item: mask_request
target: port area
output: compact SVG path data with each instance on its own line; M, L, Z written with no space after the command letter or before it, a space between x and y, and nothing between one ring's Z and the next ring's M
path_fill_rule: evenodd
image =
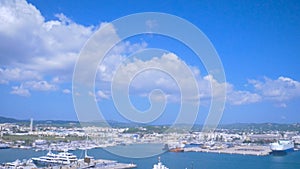
M68 168L79 168L81 169L88 168L103 169L101 168L110 169L123 169L136 168L137 166L136 164L130 163L131 164L120 163L116 161L100 159L96 159L98 160L94 160L90 163L87 163L82 160L79 160L73 167L67 166L65 167Z
M271 152L270 148L268 146L250 145L239 145L241 146L237 146L225 148L221 148L209 149L200 147L196 147L184 148L184 152L200 152L215 153L234 154L248 155L263 156L269 155Z
M8 163L2 166L0 166L0 169L89 169L115 169L125 169L136 168L137 166L136 164L130 163L131 164L125 163L120 163L116 161L110 160L100 159L94 160L94 159L89 162L87 162L82 159L81 159L77 161L77 162L66 165L45 166L37 166L31 162L24 163L18 162Z
M136 168L137 166L136 164L130 163L132 164L120 163L116 161L101 159L96 159L98 160L93 160L89 163L84 162L83 160L79 160L78 162L74 163L73 164L56 166L42 167L40 169L46 168L49 169L85 169L89 168L98 169L125 169Z

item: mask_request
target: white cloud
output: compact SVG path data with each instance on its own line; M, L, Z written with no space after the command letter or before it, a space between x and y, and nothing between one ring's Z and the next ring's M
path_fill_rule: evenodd
M280 77L274 80L265 76L263 80L253 80L255 79L248 80L248 84L247 86L251 85L254 89L254 91L248 91L246 90L242 91L234 90L232 85L227 87L227 98L228 102L234 105L239 105L244 104L255 103L265 101L270 101L275 102L274 106L282 108L286 108L287 106L286 102L290 100L295 98L300 97L300 82L297 81L287 77L280 76Z
M46 81L27 81L23 83L22 82L20 86L13 86L12 89L11 94L15 94L21 96L31 96L30 91L45 91L43 92L50 91L54 91L58 89L58 87L57 86Z
M35 80L41 79L41 75L37 72L28 70L24 70L19 68L5 69L0 68L0 83L9 83L11 81L18 81L18 82L26 80L32 80L37 79Z
M11 82L22 84L26 90L47 91L54 91L60 86L55 86L47 82L50 78L56 85L64 83L69 83L72 77L73 70L80 50L88 39L95 31L97 27L101 27L106 24L101 24L98 26L84 26L76 23L63 14L56 14L57 19L46 21L37 8L24 0L14 1L4 0L0 2L0 63L0 84L8 84ZM112 50L111 55L115 56L113 59L120 57L121 53L129 53L145 47L147 43L135 44L130 44L130 42L122 42ZM108 39L112 34L116 36L115 29L110 29L107 33ZM109 66L101 70L113 72ZM107 74L105 78L111 78L111 74ZM116 62L117 60L105 60L109 62Z
M256 91L260 94L266 99L268 100L272 100L280 102L282 102L298 97L300 97L300 82L299 82L287 77L280 76L279 78L274 80L266 77L262 80L249 80L249 83L253 85Z
M70 94L71 92L72 91L68 89L64 89L61 91L65 94Z
M11 94L23 96L30 96L30 91L57 91L62 83L69 83L71 79L75 63L79 52L86 41L95 31L97 27L101 27L109 23L104 23L98 26L85 26L74 22L63 14L56 14L57 19L47 21L41 14L37 8L24 0L13 1L9 0L1 0L0 6L0 84L8 85L13 84ZM188 65L175 55L170 53L160 56L154 56L149 60L135 59L129 62L126 59L127 55L147 47L147 43L143 42L133 44L127 41L119 44L115 46L98 67L97 82L97 87L102 90L97 90L95 98L98 100L110 98L110 84L119 66L120 70L119 73L123 74L118 81L122 83L127 81L127 77L133 75L136 71L151 66L161 67L177 77L176 81L163 71L155 70L150 70L142 72L133 78L130 88L131 94L147 97L150 92L154 89L161 89L166 95L167 100L176 102L180 101L180 93L177 82L182 84L182 89L188 93L185 99L190 100L210 100L212 96L217 97L221 96L222 90L227 89L227 103L234 105L249 104L267 100L275 101L279 107L284 107L288 106L285 102L300 96L300 82L286 77L280 77L274 80L266 77L262 80L249 80L249 84L254 86L254 91L246 90L236 90L233 85L227 82L220 83L210 75L201 75L200 70L196 67ZM195 96L195 92L189 89L191 81L194 80L183 71L187 66L192 72L198 85L199 91L199 95ZM115 30L111 24L109 29L105 34L105 38L109 39L112 35L117 38ZM148 26L149 30L154 29L157 25L156 21L150 20L145 23ZM66 94L71 93L69 89L59 90Z
M102 67L99 67L99 76L108 81L106 82L111 82L111 77L116 73L120 73L115 80L119 83L127 83L129 77L134 77L130 82L130 94L146 97L150 94L153 89L160 89L165 92L166 100L178 102L180 101L180 91L177 83L170 75L162 71L156 69L143 71L135 75L136 71L149 67L160 67L164 70L168 70L170 74L175 74L180 78L175 80L184 82L183 90L184 89L188 90L190 81L187 75L182 71L185 63L173 53L168 53L161 56L154 57L148 60L134 59L130 62L124 63L125 58L121 56L117 57L113 56L106 58L112 62L103 63ZM294 98L300 96L300 82L291 79L286 77L280 77L275 80L269 78L265 78L264 81L254 80L249 80L248 87L253 85L256 90L243 89L245 90L236 90L233 85L227 82L219 83L212 75L201 76L199 68L188 66L193 73L198 85L199 91L199 96L195 97L195 95L188 99L195 100L199 99L202 101L210 100L213 96L217 98L221 96L224 89L226 90L227 103L233 105L239 105L256 103L269 100L277 101L286 101ZM286 107L286 103L279 103L280 107ZM106 89L110 88L110 83L107 83ZM114 70L120 66L118 72ZM108 91L105 96L110 95ZM113 58L117 58L115 63ZM108 63L109 66L104 66ZM112 67L114 69L108 69Z
M57 86L56 86L53 84L51 84L46 81L28 81L24 83L23 86L25 88L30 89L36 91L53 91L57 90Z
M145 24L147 27L150 32L152 29L157 27L158 25L157 21L155 20L147 20L145 23Z
M37 8L24 0L12 1L8 0L0 1L0 47L0 83L4 83L8 84L10 81L24 83L29 80L43 80L47 76L60 76L61 78L70 80L75 62L77 58L78 53L85 42L91 36L94 31L95 27L91 26L85 26L75 23L64 15L60 13L56 15L57 19L46 21ZM39 88L37 89L47 90L43 88Z
M27 97L31 95L28 89L24 89L22 85L20 86L13 86L12 88L13 90L9 93L21 96L26 96Z
M252 103L260 102L262 99L260 95L255 93L252 93L248 91L230 91L232 92L228 92L227 99L230 104L235 105L249 104Z
M101 99L108 99L111 97L107 94L108 93L100 90L97 91L97 96L98 100Z
M287 106L288 105L284 103L280 103L276 105L277 107L282 108L286 108Z
M155 89L159 89L163 91L166 95L170 96L166 98L173 99L170 97L174 97L173 100L180 99L180 95L185 91L184 99L189 99L197 93L197 88L195 89L196 91L192 91L192 83L196 84L198 82L192 77L193 75L188 66L173 53L166 53L161 56L157 56L152 58L148 60L143 60L135 58L130 62L125 63L120 66L117 72L115 72L114 82L116 85L120 85L124 87L130 82L130 89L131 93L142 96L147 96L151 91ZM180 88L181 86L181 93L179 92Z
M134 58L130 61L121 56L117 57L113 55L109 56L99 67L98 77L99 81L103 81L108 82L103 86L104 83L98 83L98 88L109 90L113 75L114 77L114 82L121 88L125 87L129 83L130 91L129 89L130 94L144 97L148 97L151 92L155 89L158 89L164 92L165 97L158 97L160 100L165 98L169 101L174 102L181 102L181 94L184 90L185 94L183 100L188 101L197 101L200 99L209 100L213 96L217 98L222 96L222 90L226 89L227 83L218 83L210 74L201 78L200 71L197 67L189 66L182 60L173 53L166 53L160 56L155 56L147 60L143 59ZM199 90L190 86L194 83L199 86ZM105 98L109 98L110 92L105 92ZM211 87L214 88L212 96L211 92ZM200 95L196 95L198 91Z

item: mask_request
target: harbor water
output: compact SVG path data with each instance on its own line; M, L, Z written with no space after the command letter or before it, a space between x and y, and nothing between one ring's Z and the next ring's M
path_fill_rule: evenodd
M167 166L170 169L228 169L233 169L238 167L240 169L300 169L300 151L295 152L291 152L286 155L282 156L276 156L272 155L264 156L240 155L236 154L225 154L197 152L189 152L179 153L167 152L159 155L163 164ZM158 162L158 156L156 156L145 158L132 158L122 157L111 153L101 148L94 149L88 150L88 154L95 157L96 159L99 158L112 160L116 160L120 162L127 163L133 163L137 164L137 169L152 169L153 165ZM0 149L0 163L15 161L17 159L21 160L44 155L48 152L46 151L35 151L31 149L27 150L17 149ZM74 154L79 158L84 158L84 151L80 150L70 151ZM116 149L120 149L121 147L115 146ZM134 153L133 151L128 153ZM124 147L122 148L126 151Z

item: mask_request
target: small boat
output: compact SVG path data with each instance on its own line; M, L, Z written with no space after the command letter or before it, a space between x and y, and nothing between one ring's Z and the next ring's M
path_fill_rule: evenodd
M170 147L169 146L169 151L172 152L184 152L184 150L185 144L177 144L175 145L174 145Z
M184 152L184 149L181 147L177 147L169 149L170 152Z
M160 156L158 159L158 164L155 164L153 167L153 169L169 169L169 168L163 165L160 160Z
M0 143L0 149L6 149L10 148L9 144L4 143Z
M35 164L31 161L33 160L27 160L19 161L21 160L17 160L13 162L4 163L1 167L0 165L0 169L32 169L37 168Z

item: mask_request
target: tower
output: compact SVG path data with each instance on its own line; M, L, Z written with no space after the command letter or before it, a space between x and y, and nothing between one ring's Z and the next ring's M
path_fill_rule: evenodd
M33 130L33 118L31 118L30 121L30 132L34 131Z

